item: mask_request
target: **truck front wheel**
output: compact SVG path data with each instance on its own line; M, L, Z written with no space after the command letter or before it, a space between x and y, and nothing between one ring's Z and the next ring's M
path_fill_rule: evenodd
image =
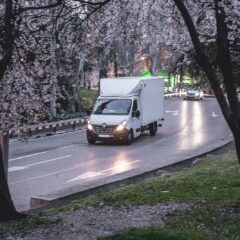
M127 145L131 145L132 144L134 139L133 132L134 131L130 130L127 137L126 142Z
M96 140L88 137L87 140L89 144L95 144Z
M149 124L149 128L150 134L151 136L155 136L157 132L157 122L152 122L154 123Z

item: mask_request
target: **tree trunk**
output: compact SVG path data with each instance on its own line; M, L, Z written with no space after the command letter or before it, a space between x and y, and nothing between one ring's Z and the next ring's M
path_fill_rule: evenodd
M114 76L117 77L118 77L118 63L117 58L116 51L114 51Z
M1 136L0 147L0 222L6 220L13 219L19 216L19 215L14 206L10 193L7 181L7 166L8 156L7 152L8 145L8 141L7 137ZM4 19L4 28L5 36L3 44L4 50L2 58L0 61L0 81L2 80L7 69L10 64L12 58L13 50L14 36L13 38L14 26L13 5L13 0L7 0L6 3Z
M183 72L183 68L181 65L179 75L180 89L182 89L183 81L184 73Z
M13 50L14 38L13 34L14 30L14 21L15 19L13 13L13 1L11 0L7 0L6 3L4 19L4 30L5 34L3 43L2 42L3 47L3 51L4 51L2 55L2 59L0 59L0 80L1 82L7 69L12 59Z
M161 52L159 48L159 47L155 48L150 48L149 52L150 58L150 69L153 76L157 76L158 70L159 70L160 58L160 52Z
M3 163L8 160L8 156L6 156L6 153L7 151L3 149L9 146L5 146L4 148L4 145L8 144L8 138L6 137L1 136L2 139L4 139L4 141L1 141L0 148L0 222L3 221L17 218L21 216L16 210L14 206L14 204L11 198L11 197L7 181L7 178L5 172L6 167L7 163ZM5 151L5 155L4 153Z
M5 174L6 180L8 177L8 164L9 142L9 135L7 134L5 135L0 135L0 144L2 151L2 158Z
M56 108L57 104L56 106L57 102L57 84L54 80L53 87L51 93L50 101L51 117L52 119L52 117L55 118L57 114L57 106Z

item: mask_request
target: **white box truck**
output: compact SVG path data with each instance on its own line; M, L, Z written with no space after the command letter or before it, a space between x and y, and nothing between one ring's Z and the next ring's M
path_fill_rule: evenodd
M120 78L105 78L100 80L100 95L96 101L95 105L89 119L86 132L88 143L93 145L96 141L111 142L123 142L127 144L131 144L135 138L139 136L141 133L149 130L151 136L155 136L157 131L158 126L162 126L162 122L164 119L164 79L160 77L153 77L149 78L141 77L122 77Z

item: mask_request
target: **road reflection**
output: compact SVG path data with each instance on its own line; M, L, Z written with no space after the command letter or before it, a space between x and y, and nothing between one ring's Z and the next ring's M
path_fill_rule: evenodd
M183 102L181 106L180 123L180 127L183 129L180 135L179 144L179 149L182 150L186 150L192 148L196 148L200 146L203 142L203 131L202 133L203 127L203 116L202 107L200 102L185 102L187 101ZM190 119L189 116L193 116Z
M128 158L125 153L121 153L114 159L113 160L113 166L109 171L111 175L121 173L128 171L129 171L136 168L137 166L137 162L139 162L139 160L135 161L131 159L128 159Z
M88 162L88 166L86 172L79 175L67 181L67 183L74 182L78 181L83 182L96 180L101 178L110 176L130 171L138 168L139 167L138 162L139 164L140 160L134 160L129 158L126 153L118 153L111 161L112 163L110 168L103 169L105 168L103 167L104 163L102 160L102 163L99 168L99 164L95 161L90 161ZM108 162L110 162L106 159L101 159ZM81 166L78 167L81 168Z
M188 115L187 109L188 105L188 104L185 100L181 106L180 115L180 127L182 128L186 126L187 125Z
M203 118L202 107L200 106L200 102L194 102L193 107L193 120L192 124L193 136L191 144L193 147L197 147L204 142L203 141Z

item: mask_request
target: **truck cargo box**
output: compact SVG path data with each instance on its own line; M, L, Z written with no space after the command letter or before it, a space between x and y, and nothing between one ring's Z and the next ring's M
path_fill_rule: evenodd
M115 97L122 97L126 96L126 97L134 95L138 95L139 91L141 88L141 82L143 78L133 77L121 77L117 78L104 78L100 80L100 96L105 96L110 97L114 96Z
M101 97L127 97L135 95L139 95L140 109L141 115L142 125L145 125L160 119L164 118L164 79L160 77L154 77L150 78L142 77L124 77L120 78L107 78L101 79L100 84L100 93Z
M141 109L142 119L142 125L145 125L160 119L164 118L164 79L162 78L150 78L152 79L148 79L142 80L143 82L139 97Z

